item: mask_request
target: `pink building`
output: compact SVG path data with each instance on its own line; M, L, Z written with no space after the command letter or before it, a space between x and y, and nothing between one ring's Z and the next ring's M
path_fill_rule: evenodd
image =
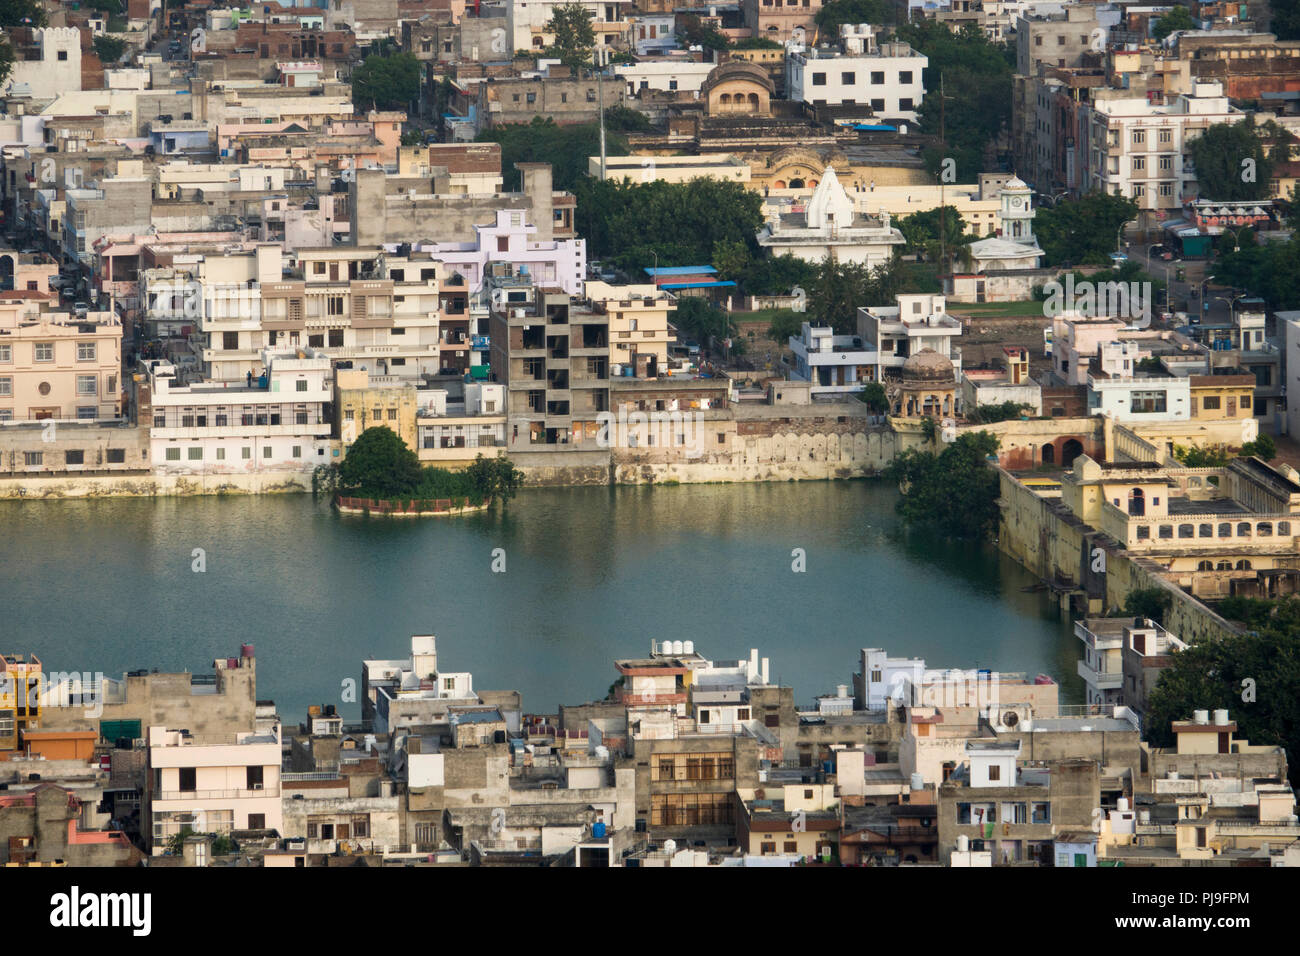
M95 312L80 316L71 313L47 311L49 293L0 292L0 421L65 420L106 420L122 418L123 401L120 386L122 325L111 312Z

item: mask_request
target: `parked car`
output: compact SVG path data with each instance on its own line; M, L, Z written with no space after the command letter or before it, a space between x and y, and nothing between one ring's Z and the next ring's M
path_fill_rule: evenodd
M687 352L692 355L698 355L700 351L700 347L699 343L691 340L687 340L682 343Z
M84 316L88 314L90 308L89 304L83 301L79 301L74 304L74 313L78 316Z

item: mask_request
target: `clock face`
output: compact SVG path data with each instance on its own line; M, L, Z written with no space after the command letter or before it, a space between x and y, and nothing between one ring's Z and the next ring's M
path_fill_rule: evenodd
M1012 208L1019 209L1022 204L1022 198L1016 197L1011 199L1011 204Z

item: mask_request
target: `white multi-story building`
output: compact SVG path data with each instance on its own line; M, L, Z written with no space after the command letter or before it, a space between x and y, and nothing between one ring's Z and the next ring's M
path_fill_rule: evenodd
M841 29L842 37L840 49L806 48L792 41L787 59L787 96L793 101L825 105L852 103L868 105L878 116L915 122L925 91L922 74L928 63L927 57L900 41L877 43L870 25L844 25Z
M234 382L203 382L187 385L177 384L177 369L169 363L155 361L149 371L151 398L151 459L157 472L172 474L248 474L269 471L307 471L330 460L330 422L324 409L331 397L329 387L330 359L311 349L277 351L267 348L260 353L265 375Z
M171 840L187 828L196 833L226 834L233 830L282 830L280 782L281 742L278 724L272 732L213 735L192 735L186 730L155 726L148 728L148 764L143 807L147 837L153 855L160 855Z
M899 373L907 359L925 349L931 349L952 362L956 376L960 381L961 353L955 343L962 331L961 323L946 312L945 296L930 294L899 294L895 306L858 308L858 332L868 346L876 348L881 376Z
M438 374L443 367L465 368L469 365L468 317L455 330L441 328L440 264L427 258L417 261L372 247L298 249L286 269L282 246L268 242L249 253L205 258L195 269L196 292L187 292L179 299L186 314L198 313L191 344L208 379L236 382L261 371L261 351L265 348L311 348L324 352L332 361L347 360L378 374L413 380L424 374Z
M637 98L643 91L690 92L698 96L708 76L717 66L711 62L698 62L682 56L643 59L634 64L621 64L613 68L613 73L627 84L627 96Z
M827 166L803 211L772 210L767 222L757 235L758 244L774 256L789 254L816 264L829 257L841 262L852 262L873 268L886 262L896 248L905 242L900 230L893 226L889 212L870 215L858 211L854 202L840 182L834 168Z
M475 239L470 242L415 243L413 250L445 264L449 273L453 271L463 276L471 293L480 292L490 264L507 263L513 265L517 272L527 273L539 285L562 288L569 295L581 295L587 262L585 239L565 239L541 241L536 239L537 226L527 223L527 213L520 210L501 210L496 213L496 223L475 226Z
M1145 96L1099 99L1080 109L1090 156L1080 187L1083 193L1097 190L1134 199L1140 209L1140 229L1158 228L1159 220L1173 216L1186 202L1197 198L1197 177L1186 146L1211 125L1241 121L1244 113L1231 105L1220 82L1195 82L1191 93L1182 95L1163 105L1151 103Z
M864 384L875 379L878 366L878 353L857 335L835 335L830 327L815 327L804 321L799 336L790 336L789 343L794 359L794 366L790 374L793 380L812 382L812 395L851 394L861 390Z

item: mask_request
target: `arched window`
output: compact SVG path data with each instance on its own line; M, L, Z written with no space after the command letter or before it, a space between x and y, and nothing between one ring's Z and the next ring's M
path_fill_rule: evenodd
M731 105L731 94L727 93L722 93L719 97L719 101L720 105Z
M1252 570L1252 566L1250 561L1246 559L1240 559L1236 565L1236 570Z
M797 177L790 180L789 187L791 189L801 189L805 188L805 180Z
M1213 562L1207 560L1203 560L1198 563L1197 570L1200 571L1213 571Z
M1194 526L1188 523L1178 525L1178 538L1194 538Z
M1145 499L1144 494L1141 488L1133 488L1130 493L1128 501L1128 512L1130 516L1141 516L1145 514Z
M1251 537L1252 535L1251 524L1244 522L1242 522L1237 524L1237 537Z
M1214 535L1213 525L1208 523L1203 523L1199 525L1198 532L1198 536L1204 538L1212 538Z
M759 97L757 93L750 93L748 97L749 105L756 110L759 108L760 102Z
M1227 538L1232 537L1232 528L1231 524L1227 522L1223 522L1218 525L1218 536Z
M1271 522L1261 522L1256 525L1256 534L1259 536L1273 536L1273 527Z

